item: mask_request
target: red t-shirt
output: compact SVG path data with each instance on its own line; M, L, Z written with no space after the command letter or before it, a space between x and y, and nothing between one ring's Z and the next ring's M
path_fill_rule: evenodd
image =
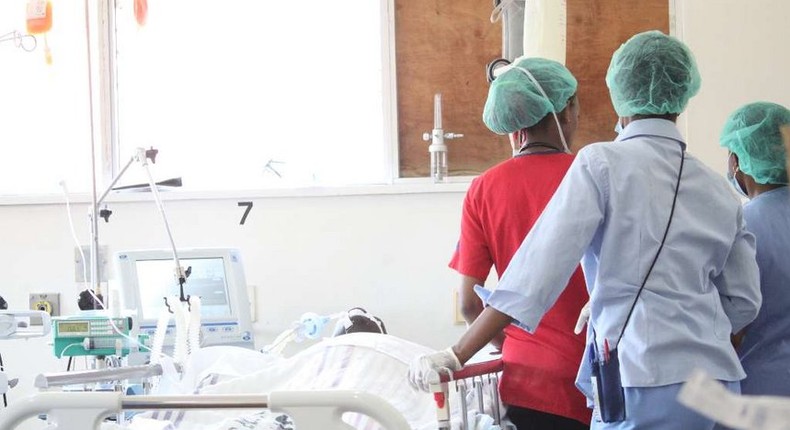
M554 153L525 155L508 160L488 170L472 182L464 201L460 241L449 266L462 274L484 280L488 276L491 266L495 266L497 274L501 277L512 257L556 190L574 159L570 154ZM506 328L503 349L504 369L500 386L500 395L504 403L571 418L586 423L590 422L591 413L582 394L575 386L575 377L583 355L585 336L572 333L581 308L589 299L581 270L578 266L567 287L541 321L533 335L512 325Z

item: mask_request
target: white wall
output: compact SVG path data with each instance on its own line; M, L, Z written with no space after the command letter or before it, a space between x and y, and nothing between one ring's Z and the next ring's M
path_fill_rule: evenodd
M676 13L676 31L678 36L687 43L695 55L702 75L702 87L700 93L692 99L686 112L682 117L687 127L685 134L688 140L690 151L718 172L725 173L727 151L718 145L719 134L729 114L744 104L755 101L770 101L790 107L790 26L786 23L790 13L790 0L673 0Z
M305 311L328 313L360 305L381 316L392 333L439 349L459 336L463 326L453 325L452 289L458 284L455 273L445 267L457 240L462 192L437 193L253 199L255 205L244 227L238 224L242 211L236 204L239 198L167 202L175 237L180 247L229 246L239 247L245 260L248 283L258 288L256 335L260 347ZM743 103L763 98L790 106L790 58L787 44L790 28L784 22L790 14L790 2L783 0L675 0L678 34L695 52L703 77L702 91L692 101L684 118L690 150L718 172L725 172L726 151L718 147L718 134L728 114ZM75 312L78 287L74 282L73 249L63 205L0 206L0 259L3 263L3 283L0 292L13 306L26 306L28 292L60 292L65 314ZM101 226L101 241L113 251L135 248L166 247L160 220L151 202L113 204L114 215L110 224ZM23 379L10 401L31 390L33 375L65 369L65 361L55 360L45 340L0 342L0 349L8 372ZM84 204L73 208L80 237L85 241Z
M242 251L248 283L257 287L257 307L256 340L259 347L271 340L304 312L332 313L360 305L382 318L390 333L436 348L445 347L461 333L462 327L454 324L453 290L458 283L457 275L446 266L457 242L463 191L437 193L252 199L254 206L243 226L238 224L244 209L237 206L238 200L166 201L166 209L177 244L183 247L235 246ZM3 263L3 284L1 293L13 307L26 307L29 292L60 292L65 315L77 312L76 295L83 287L74 282L74 244L69 232L64 205L35 205L30 206L0 206L0 239L0 259ZM100 225L100 241L113 252L124 249L166 247L167 243L159 214L152 202L110 204L113 213L110 223ZM51 347L43 339L0 341L0 348L7 372L23 379L9 397L12 402L23 394L32 392L33 377L40 372L65 371L66 361L53 358ZM73 210L79 236L87 242L86 205L76 205ZM41 427L36 423L28 423L31 429Z

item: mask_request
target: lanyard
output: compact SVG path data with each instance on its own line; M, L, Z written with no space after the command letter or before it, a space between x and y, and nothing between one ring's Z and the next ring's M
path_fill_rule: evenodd
M672 222L678 194L685 158L685 151L681 144L681 160L672 204L668 222L659 248L649 268L633 302L630 308L622 329L616 342L615 347L619 346L620 341L629 322L635 307L637 301L641 294L652 271L663 248Z

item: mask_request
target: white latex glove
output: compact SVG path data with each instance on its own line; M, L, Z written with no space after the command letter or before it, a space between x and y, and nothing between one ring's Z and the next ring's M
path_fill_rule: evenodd
M574 329L574 333L578 335L582 332L590 317L591 312L590 307L590 302L588 301L581 310L579 315Z
M409 385L416 390L429 391L430 379L432 374L437 374L439 369L447 369L451 371L456 371L461 369L462 365L450 347L445 350L420 356L414 359L410 365L408 375Z

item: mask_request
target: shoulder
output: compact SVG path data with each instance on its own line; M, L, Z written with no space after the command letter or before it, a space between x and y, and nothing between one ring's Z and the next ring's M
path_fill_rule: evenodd
M475 178L473 178L466 193L465 200L467 204L481 199L487 194L489 189L493 187L497 187L499 183L503 182L503 176L509 176L505 173L511 170L510 166L513 160L514 159L508 159L486 170Z
M762 194L746 203L743 208L744 218L747 224L747 229L754 230L760 229L766 223L766 219L773 219L777 218L786 220L790 219L790 196L784 193L778 193L774 191L767 194Z
M515 159L509 159L501 162L494 166L489 168L473 179L472 180L466 195L467 199L476 198L487 188L500 182L502 177L506 175L506 172L512 170L510 166Z
M719 197L724 201L741 209L742 204L735 193L730 184L723 175L715 171L708 166L687 150L686 155L686 162L689 168L689 174L697 176L707 184L706 189L706 193ZM684 177L687 175L684 171Z
M610 164L613 160L622 155L627 146L624 142L597 142L588 144L578 151L576 163L592 163L590 162Z
M564 173L573 162L575 156L568 154L554 154L550 155L525 155L512 158L501 162L485 171L472 181L477 188L487 185L496 185L503 182L508 182L515 179L526 177L537 177L543 173L554 172Z
M763 206L759 199L745 203L743 207L743 217L746 224L746 228L750 231L754 233L759 232L761 225L760 218L763 211Z
M619 142L595 142L587 145L577 152L576 157L571 168L574 169L582 169L588 171L595 178L601 178L607 175L610 165L615 164L618 153Z

